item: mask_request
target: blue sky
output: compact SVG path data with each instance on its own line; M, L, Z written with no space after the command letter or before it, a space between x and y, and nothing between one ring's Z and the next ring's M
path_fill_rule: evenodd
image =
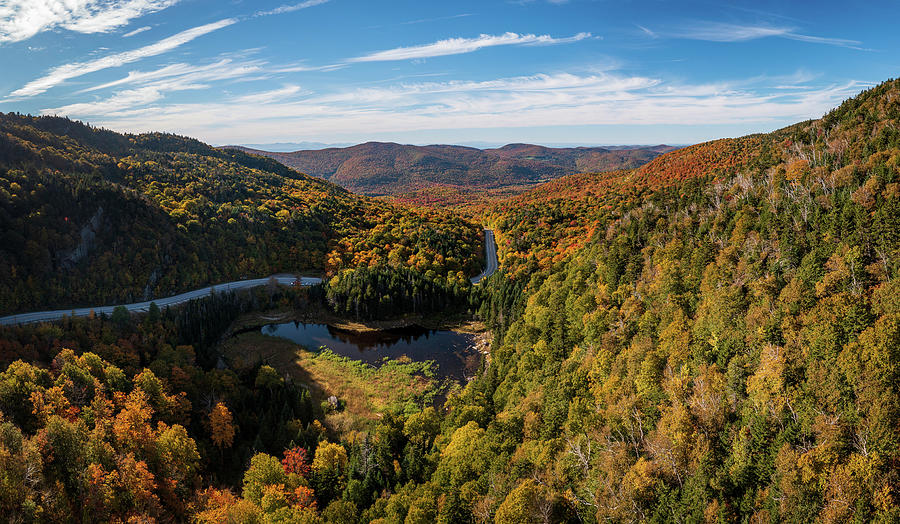
M386 140L408 143L682 144L773 129L817 116L864 89L900 72L900 37L895 26L900 17L899 2L702 2L557 0L452 2L323 0L287 1L167 0L0 0L0 111L64 115L122 132L167 131L193 136L212 144L316 141L328 143Z

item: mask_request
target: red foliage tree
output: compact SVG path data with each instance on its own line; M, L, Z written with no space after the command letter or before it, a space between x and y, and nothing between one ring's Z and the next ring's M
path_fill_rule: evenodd
M310 471L310 465L307 450L304 448L298 446L285 451L282 463L285 473L290 474L295 473L303 477L307 477Z

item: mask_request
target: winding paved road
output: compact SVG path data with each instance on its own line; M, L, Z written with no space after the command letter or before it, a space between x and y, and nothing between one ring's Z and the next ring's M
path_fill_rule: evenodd
M269 283L270 279L274 277L279 284L290 285L299 278L293 275L280 274L265 278L229 282L155 300L123 305L129 312L147 312L151 303L155 302L160 308L181 304L211 294L263 286ZM23 324L56 320L69 316L88 316L92 311L96 314L104 313L110 315L116 306L104 306L98 307L24 313L0 317L0 324L7 325ZM493 231L485 228L485 247L487 258L487 265L484 271L478 276L471 278L472 284L477 284L494 273L498 268L497 251ZM302 286L310 286L322 283L322 279L315 277L299 277Z
M265 285L269 283L271 277L258 279L244 280L215 285L169 297L143 302L123 305L127 310L133 312L147 312L152 301L161 308L180 304L215 293L246 289ZM105 306L101 307L24 313L0 318L0 324L13 325L56 320L69 316L88 316L92 310L97 314L103 313L110 314L116 306ZM279 284L290 285L299 278L295 275L273 275ZM302 286L310 286L322 283L322 279L315 277L299 277Z
M496 245L494 237L494 232L490 229L485 229L485 246L487 261L487 265L484 271L478 276L471 278L472 284L477 284L482 280L492 275L497 270L499 265Z

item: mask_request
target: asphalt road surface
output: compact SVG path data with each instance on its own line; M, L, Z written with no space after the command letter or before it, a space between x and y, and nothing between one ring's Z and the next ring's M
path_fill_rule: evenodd
M478 276L471 278L471 282L474 284L478 284L481 280L490 276L498 269L499 264L497 256L497 250L493 231L489 229L485 229L485 247L487 259L487 265L484 271Z
M127 310L133 312L147 312L152 301L161 308L180 304L215 293L244 289L267 285L272 277L258 279L244 280L215 285L169 297L157 299L150 301L123 305ZM105 313L109 316L116 306L104 306L100 307L25 313L0 318L0 324L12 325L57 320L67 316L88 316L92 310L96 314ZM291 275L273 275L277 282L283 285L291 285L298 277ZM322 279L314 277L299 277L301 285L309 286L321 283Z
M143 302L123 305L129 312L148 312L151 302L155 302L157 306L161 308L180 304L215 293L245 289L267 285L272 277L281 285L291 285L299 278L293 275L282 275L258 279L242 280L215 285L169 297ZM89 316L92 310L95 314L105 313L110 316L117 305L99 307L49 311L32 312L0 317L0 324L7 325L23 324L48 321L58 320L68 316ZM498 269L497 251L493 231L485 228L485 247L487 258L487 266L481 274L471 279L472 284L478 284L481 280L490 276ZM315 277L299 277L302 286L310 286L322 283L322 279Z

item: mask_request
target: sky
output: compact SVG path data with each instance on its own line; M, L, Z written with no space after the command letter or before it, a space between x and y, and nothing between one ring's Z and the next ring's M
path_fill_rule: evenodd
M374 140L407 143L498 144L524 142L552 145L685 144L776 129L798 121L818 117L860 91L896 76L900 70L900 2L791 1L703 2L603 0L431 1L275 0L0 0L0 111L65 116L121 132L166 131L194 137L212 144L356 143Z

